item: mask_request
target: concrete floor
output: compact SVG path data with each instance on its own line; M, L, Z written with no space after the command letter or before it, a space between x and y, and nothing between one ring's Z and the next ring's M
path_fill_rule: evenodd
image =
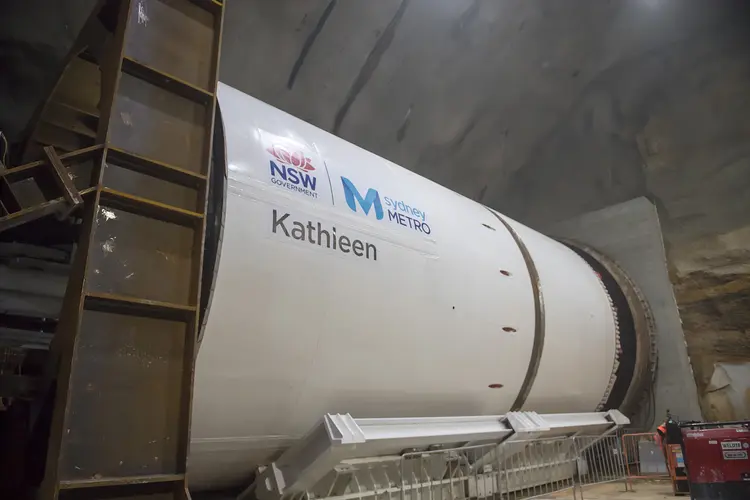
M655 500L672 499L676 498L672 493L672 488L668 481L650 481L648 482L634 482L632 485L633 491L625 491L625 486L622 482L590 486L585 488L581 497L581 491L577 492L577 499L592 500ZM547 500L573 499L573 492L569 490L545 497L539 500Z
M576 491L576 498L571 490L567 490L537 498L537 500L633 500L662 500L680 498L673 496L671 485L665 481L650 481L646 482L636 482L632 484L633 491L626 491L622 482L590 486L583 489L583 498L580 491ZM193 493L192 497L196 500L234 500L237 495Z

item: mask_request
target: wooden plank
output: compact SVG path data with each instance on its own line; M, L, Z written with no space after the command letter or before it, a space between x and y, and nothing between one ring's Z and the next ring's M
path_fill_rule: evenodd
M65 167L53 147L49 146L43 149L55 173L54 178L59 187L62 191L64 197L72 210L81 205L83 201Z
M196 306L185 305L125 296L117 294L95 292L87 292L85 298L85 309L123 314L181 321L188 321L193 318L197 310Z
M102 204L155 219L188 227L196 227L203 219L203 215L199 213L179 208L137 196L125 193L108 188L102 188Z
M156 475L133 476L123 477L109 478L82 480L69 480L60 482L60 489L63 490L120 486L143 484L170 483L185 480L185 474L158 474Z

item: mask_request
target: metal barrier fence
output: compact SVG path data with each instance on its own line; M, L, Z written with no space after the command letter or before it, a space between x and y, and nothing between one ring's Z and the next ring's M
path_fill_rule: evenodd
M664 453L655 433L636 433L622 435L622 448L624 453L626 470L627 476L632 479L650 479L669 478L669 474Z
M621 482L625 491L632 489L626 473L625 461L620 436L616 434L602 437L582 437L574 438L578 452L578 468L576 478L576 485L579 491L582 500L586 487L607 483Z
M619 435L605 436L576 436L480 445L457 448L408 453L401 456L399 474L401 479L400 487L375 489L375 497L404 500L461 500L491 498L495 500L515 500L537 498L583 498L585 486L620 480L628 490L624 456Z

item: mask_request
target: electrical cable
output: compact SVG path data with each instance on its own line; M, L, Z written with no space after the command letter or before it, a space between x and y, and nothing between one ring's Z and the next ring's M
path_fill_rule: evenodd
M1 156L3 165L7 166L7 158L9 150L9 147L7 139L4 133L0 131L0 139L2 139L2 154Z

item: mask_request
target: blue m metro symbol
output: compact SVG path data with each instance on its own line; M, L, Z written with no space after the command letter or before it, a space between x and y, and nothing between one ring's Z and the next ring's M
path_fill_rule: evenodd
M378 191L371 188L369 188L364 198L361 195L352 182L348 179L342 176L341 178L344 190L346 202L351 210L357 212L356 203L358 203L365 214L369 214L370 209L374 207L376 218L379 220L383 219L383 209Z

